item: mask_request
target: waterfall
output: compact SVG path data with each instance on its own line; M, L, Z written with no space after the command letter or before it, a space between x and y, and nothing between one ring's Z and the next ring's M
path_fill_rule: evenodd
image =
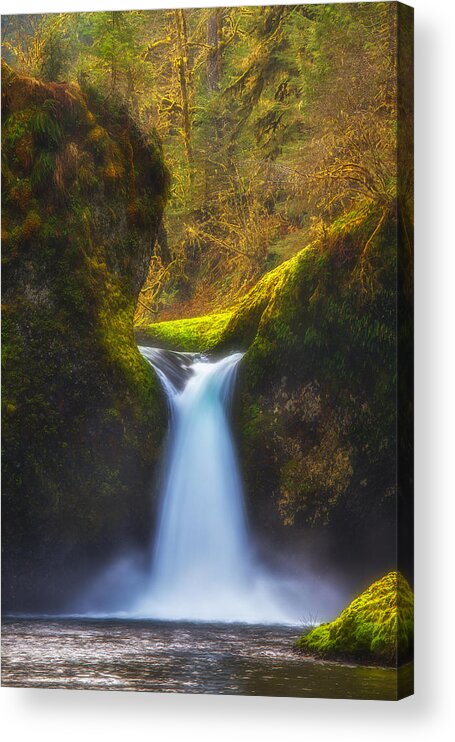
M290 620L280 599L278 586L258 563L252 549L245 512L243 488L229 418L229 410L241 353L234 353L214 362L200 356L140 347L141 352L154 368L166 392L170 409L170 428L164 462L157 528L153 541L148 582L133 611L138 616L177 620L227 621L284 623Z

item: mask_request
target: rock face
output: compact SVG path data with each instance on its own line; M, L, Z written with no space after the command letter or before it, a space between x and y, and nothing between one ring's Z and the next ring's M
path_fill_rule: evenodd
M327 535L324 546L337 564L365 580L396 565L396 507L402 503L403 515L411 500L400 486L397 455L397 317L397 222L392 211L376 234L371 254L367 258L361 253L378 220L373 216L338 224L291 259L264 276L234 310L218 346L247 350L240 368L239 439L252 521L270 534L283 532L283 526L288 527L289 538L301 529ZM408 440L400 427L402 445Z
M150 529L150 482L165 423L164 405L158 384L137 350L133 333L133 317L138 293L144 281L167 194L168 180L159 145L152 135L147 142L123 110L74 85L45 83L16 75L5 65L2 71L3 275L3 600L5 609L25 610L63 606L66 600L65 585L73 588L123 544L143 544Z
M374 583L350 603L334 621L318 626L298 640L297 646L305 652L327 658L342 659L353 659L367 662L372 661L387 665L395 665L412 658L413 644L413 620L414 598L410 586L401 574L393 571Z

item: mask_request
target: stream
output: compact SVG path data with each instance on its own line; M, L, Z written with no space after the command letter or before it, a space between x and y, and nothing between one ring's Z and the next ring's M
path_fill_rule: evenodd
M293 650L293 643L300 633L295 627L206 623L77 619L24 619L6 618L3 622L2 657L2 684L8 686L111 690L200 693L339 698L394 699L396 694L397 672L392 669L352 666L306 659ZM408 666L402 669L404 683L411 670Z

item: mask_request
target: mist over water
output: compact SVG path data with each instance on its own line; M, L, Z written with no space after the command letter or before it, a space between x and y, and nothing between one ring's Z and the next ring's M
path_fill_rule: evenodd
M241 353L235 353L213 363L201 357L142 347L141 352L157 371L169 400L171 418L167 452L165 458L158 525L153 544L148 582L131 611L139 617L209 621L236 621L256 623L292 623L299 620L299 616L289 608L289 596L284 585L267 573L256 560L247 527L242 484L229 418L229 409Z

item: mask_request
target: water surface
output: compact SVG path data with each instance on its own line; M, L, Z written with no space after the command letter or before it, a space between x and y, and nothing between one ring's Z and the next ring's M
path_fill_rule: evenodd
M317 662L303 657L293 650L293 644L299 633L298 629L290 627L141 621L77 619L63 620L6 618L3 622L2 651L2 684L8 686L54 688L120 690L311 697L390 699L396 698L397 675L396 670L343 665L330 662Z

